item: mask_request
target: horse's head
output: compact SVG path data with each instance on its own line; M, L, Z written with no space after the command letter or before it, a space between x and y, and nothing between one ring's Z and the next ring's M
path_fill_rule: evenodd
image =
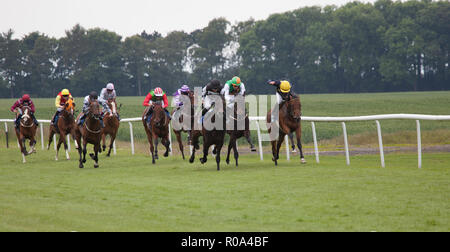
M101 115L101 108L99 103L98 100L90 100L89 103L89 107L88 114L92 117L97 120L99 120Z
M72 99L68 99L65 104L64 106L64 110L71 115L75 114L74 113L75 108L75 104Z
M30 126L33 122L33 120L31 118L31 108L29 106L25 105L21 107L22 112L21 123L26 126Z
M301 118L301 105L300 100L298 97L290 96L287 101L287 111L290 117L297 121L298 122L300 122Z
M161 103L156 102L151 106L153 107L152 120L152 121L156 127L160 127L166 124L166 115Z

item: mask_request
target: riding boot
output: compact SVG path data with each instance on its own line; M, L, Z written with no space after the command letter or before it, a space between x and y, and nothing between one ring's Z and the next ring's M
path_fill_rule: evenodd
M105 126L104 127L103 117L99 117L101 118L99 119L101 124L101 127L104 128Z
M165 110L167 117L168 115L169 120L171 120L172 119L169 111L165 108L164 107L164 112Z
M153 111L153 106L151 106L148 111L146 117L146 121L148 125L150 123Z
M59 116L60 111L57 110L52 119L51 122L52 125L56 125L57 120Z
M202 123L205 115L209 110L210 109L204 108L203 107L202 114L200 119L200 123Z
M79 118L78 125L80 125L81 126L84 122L86 114L83 113L81 117Z
M37 127L38 125L39 127L39 124L35 116L34 115L33 113L32 115L31 115L33 120Z
M18 131L20 129L20 125L21 115L19 115L16 119L15 123L15 127Z

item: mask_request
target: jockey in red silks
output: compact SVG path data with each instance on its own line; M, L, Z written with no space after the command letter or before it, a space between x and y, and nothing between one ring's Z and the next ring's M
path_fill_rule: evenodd
M22 115L22 109L21 111L22 106L29 106L31 110L31 116L33 120L37 127L39 125L37 120L34 115L35 111L35 107L33 102L28 94L24 94L21 98L16 101L10 109L12 113L13 112L17 109L19 113L19 115L16 119L15 123L16 129L19 129L19 126Z
M153 108L151 105L155 102L160 102L170 121L171 118L170 114L167 108L169 104L167 96L163 90L159 87L155 88L155 89L148 93L143 103L143 106L148 107L150 107L149 111L148 111L146 119L147 123L149 123L151 119Z

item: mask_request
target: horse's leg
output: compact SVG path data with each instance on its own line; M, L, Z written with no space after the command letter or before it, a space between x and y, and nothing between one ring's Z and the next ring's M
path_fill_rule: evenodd
M47 149L48 151L53 140L53 135L54 137L55 131L51 128L54 126L50 126L49 136Z
M64 135L63 140L64 147L66 155L66 159L69 160L70 160L70 158L68 150L68 145L66 140L67 138L66 136L68 135Z
M170 148L170 142L167 134L162 140L162 144L165 146L166 150L165 154L164 152L164 157L168 157L169 156Z
M17 133L17 130L16 133L19 145L23 160L23 163L27 163L26 162L25 156L27 155L25 150L24 149L24 138L22 134L21 133Z
M276 152L276 145L277 141L275 140L276 141L271 141L272 151L272 156L273 154L272 161L276 162L275 163L276 166L277 164L277 160L278 160Z
M103 142L102 146L104 152L106 149L106 133L103 133L102 136L102 144ZM107 156L109 156L108 154Z
M284 138L286 134L284 132L280 132L280 134L277 142L276 155L276 160L280 159L279 158L279 154L281 146L284 140Z
M210 146L211 146L211 143L204 138L203 151L203 156L204 157L200 158L201 163L203 164L207 162L207 158Z
M100 142L98 142L98 143L94 145L94 154L91 153L90 156L94 161L94 168L98 168L99 167L98 162L98 154L101 148Z
M58 161L58 155L60 147L64 140L65 136L63 132L60 132L59 138L57 146L55 160Z
M83 157L82 162L85 163L86 163L87 146L87 142L86 138L83 138Z
M233 143L235 140L234 134L233 132L230 136L230 138L227 151L226 163L229 164L230 158L231 149L233 148Z
M306 163L306 161L305 161L302 149L301 138L301 126L297 128L296 131L297 145L299 149L300 153L301 164L302 163Z
M237 147L237 139L235 139L235 140L232 147L233 147L234 157L235 159L236 167L238 167L238 161L239 155Z
M220 168L220 159L221 161L220 157L221 151L223 144L224 143L218 143L220 144L216 144L215 149L216 147L216 159L217 169L219 172Z
M289 138L291 142L292 153L293 152L295 152L296 151L295 146L294 137L293 139L294 135L292 131L289 135L288 133Z
M155 149L154 147L155 159L159 160L158 151L159 137L156 135L154 135L154 141Z
M111 153L111 151L113 147L114 143L117 133L117 132L110 134L110 143L108 153L107 152L107 157L109 157Z
M185 157L184 155L184 151L181 135L181 131L174 131L176 136L176 138L178 142L179 146L183 159L184 161Z
M252 152L256 152L257 151L253 143L250 135L250 131L249 130L245 130L244 135L247 141L250 145L251 150Z

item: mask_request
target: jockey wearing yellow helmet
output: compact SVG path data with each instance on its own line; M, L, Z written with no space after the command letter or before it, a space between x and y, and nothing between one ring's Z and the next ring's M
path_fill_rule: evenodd
M64 89L60 92L59 92L55 100L55 105L57 109L57 110L53 117L51 121L52 124L56 126L57 122L59 114L63 109L66 102L70 99L73 101L73 98L68 89Z
M296 97L295 96L291 91L291 84L286 80L271 80L267 82L269 84L277 87L277 91L276 95L277 99L277 104L281 104L283 102L290 96Z

